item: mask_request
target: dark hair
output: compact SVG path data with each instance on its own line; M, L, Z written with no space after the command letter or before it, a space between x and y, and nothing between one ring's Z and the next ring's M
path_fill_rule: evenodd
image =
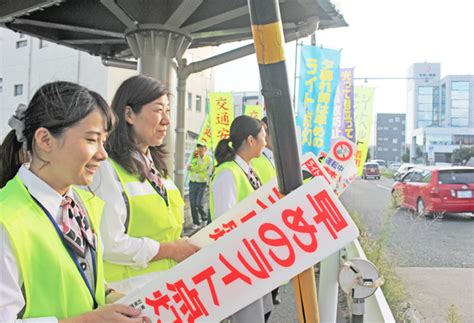
M63 81L58 81L43 85L34 95L20 120L24 123L24 127L23 134L25 138L27 151L34 154L34 145L33 141L36 130L41 127L46 128L53 136L57 137L63 134L65 130L71 127L97 109L101 111L106 119L106 131L111 131L114 125L115 119L112 111L102 96L97 93L77 84ZM3 142L0 149L0 154L2 158L0 166L0 187L5 186L7 182L15 176L22 163L27 161L26 153L22 148L23 144L18 141L14 129L8 133Z
M151 77L143 75L138 75L129 78L122 83L115 94L111 107L118 117L117 129L110 135L106 144L106 149L110 157L131 173L139 176L142 181L145 179L146 170L144 165L132 157L132 153L139 150L134 141L134 136L133 127L126 122L125 117L125 110L126 106L130 106L134 113L139 113L143 106L165 95L171 95L165 84ZM167 155L162 145L158 147L149 147L151 156L156 167L167 177L168 172L164 158Z
M267 116L266 116L262 118L261 120L268 128L268 123Z
M218 165L222 164L224 162L234 160L236 154L242 145L245 141L250 135L256 138L260 132L262 128L262 122L255 118L246 115L242 115L236 118L235 118L231 125L230 130L230 134L229 138L223 139L219 142L216 148L215 155Z

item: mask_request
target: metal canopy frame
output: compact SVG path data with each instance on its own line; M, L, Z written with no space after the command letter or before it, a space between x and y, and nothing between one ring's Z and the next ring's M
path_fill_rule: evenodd
M189 47L215 46L229 42L251 39L250 19L246 0L225 1L221 0L143 0L139 1L123 0L83 0L79 1L63 0L2 0L0 7L0 24L7 28L90 53L94 55L111 58L126 58L132 55L124 38L126 31L136 30L151 24L157 26L162 30L169 30L188 35L192 40ZM342 17L328 0L280 0L284 31L295 32L303 25L312 24L314 17L318 17L320 29L339 27L347 25Z
M169 154L167 164L171 174L174 173L177 186L183 192L185 171L184 167L185 113L184 100L186 81L190 74L194 73L255 53L253 44L249 45L187 65L186 60L181 58L187 49L208 46L217 46L221 44L238 41L252 39L248 0L79 0L2 0L0 7L0 26L102 57L104 64L124 68L137 69L140 73L149 75L168 83L172 91L176 88L178 92L178 99L175 146L170 131L165 144L169 147L175 147L176 155L176 164L172 159L173 154ZM329 0L279 0L282 24L286 42L307 36L319 29L347 26L347 24Z

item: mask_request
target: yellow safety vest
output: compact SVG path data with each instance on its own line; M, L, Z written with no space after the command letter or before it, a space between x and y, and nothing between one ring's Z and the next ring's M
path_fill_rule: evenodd
M165 179L164 183L167 190L168 202L168 206L163 198L159 195L148 181L141 182L138 176L130 173L116 162L109 159L118 176L124 192L128 201L129 208L127 234L132 237L139 238L147 237L159 242L173 242L179 239L181 235L184 218L184 202L178 189L170 179ZM130 266L115 264L105 261L105 277L108 282L114 282L141 275L148 273L167 270L175 266L177 262L171 259L163 259L156 261L152 261L145 269L135 269Z
M266 183L277 175L276 174L275 168L269 159L263 154L260 156L252 159L251 161L251 165L253 169L254 169L264 185Z
M230 170L234 178L234 182L236 186L237 194L237 202L239 202L249 195L255 191L249 181L247 176L239 165L234 161L229 161L223 163L216 168L211 180L210 199L210 209L211 219L214 220L215 218L214 198L213 193L213 182L215 177L221 172L226 169Z
M88 288L75 264L64 245L53 224L41 208L32 198L17 175L0 191L0 223L5 229L16 258L17 264L24 282L24 294L26 306L22 319L52 316L63 319L79 315L94 310L94 301ZM81 190L75 189L85 208L93 230L98 233L100 220L104 202L90 193ZM105 301L105 287L101 246L97 238L95 293L95 300L98 305L103 305Z
M201 159L198 155L198 157L194 158L191 163L189 173L189 180L195 182L201 182L199 183L207 182L209 171L210 166L211 168L211 159L208 155L204 155Z

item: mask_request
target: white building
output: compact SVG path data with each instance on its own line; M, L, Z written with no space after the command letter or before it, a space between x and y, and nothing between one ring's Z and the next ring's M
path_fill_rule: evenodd
M123 80L137 73L136 71L104 66L99 57L25 35L13 32L0 27L0 140L11 130L8 126L7 121L20 103L26 104L40 86L48 82L59 80L75 82L85 86L99 93L110 103L116 90ZM187 139L187 149L193 149L195 136L199 131L206 113L206 101L207 93L214 90L214 71L210 69L192 75L188 78L187 87L186 121ZM214 49L209 47L189 50L185 55L189 64L190 63L212 56ZM177 97L173 98L172 106L176 107ZM171 118L176 121L176 108ZM175 94L177 89L171 89Z
M422 161L431 163L440 162L450 163L453 150L463 145L474 145L474 75L450 75L440 79L440 63L416 63L411 66L408 72L408 97L406 131L406 142L410 144L410 161ZM416 150L417 146L421 149L422 156L417 156Z

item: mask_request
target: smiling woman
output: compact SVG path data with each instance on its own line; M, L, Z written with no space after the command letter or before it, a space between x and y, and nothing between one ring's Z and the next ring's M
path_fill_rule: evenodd
M164 84L148 76L138 75L124 81L117 91L112 103L112 107L118 117L118 125L116 131L111 134L106 145L110 158L101 167L95 177L92 188L106 203L101 229L104 246L105 273L107 281L115 288L126 291L146 282L153 273L169 269L196 252L198 248L188 242L186 238L181 238L184 210L184 202L179 191L169 178L164 160L165 152L162 145L170 122L169 109L169 93Z
M103 202L89 193L72 187L74 185L90 185L100 162L107 158L103 143L114 122L113 113L105 101L100 95L74 83L56 82L44 85L36 92L28 106L20 106L8 124L13 128L2 144L0 152L2 159L0 173L0 276L0 322L17 322L23 319L49 317L49 321L104 322L123 322L139 315L138 311L128 306L118 305L103 306L106 302L101 243L97 237L98 221L102 212ZM49 297L44 297L46 291Z

